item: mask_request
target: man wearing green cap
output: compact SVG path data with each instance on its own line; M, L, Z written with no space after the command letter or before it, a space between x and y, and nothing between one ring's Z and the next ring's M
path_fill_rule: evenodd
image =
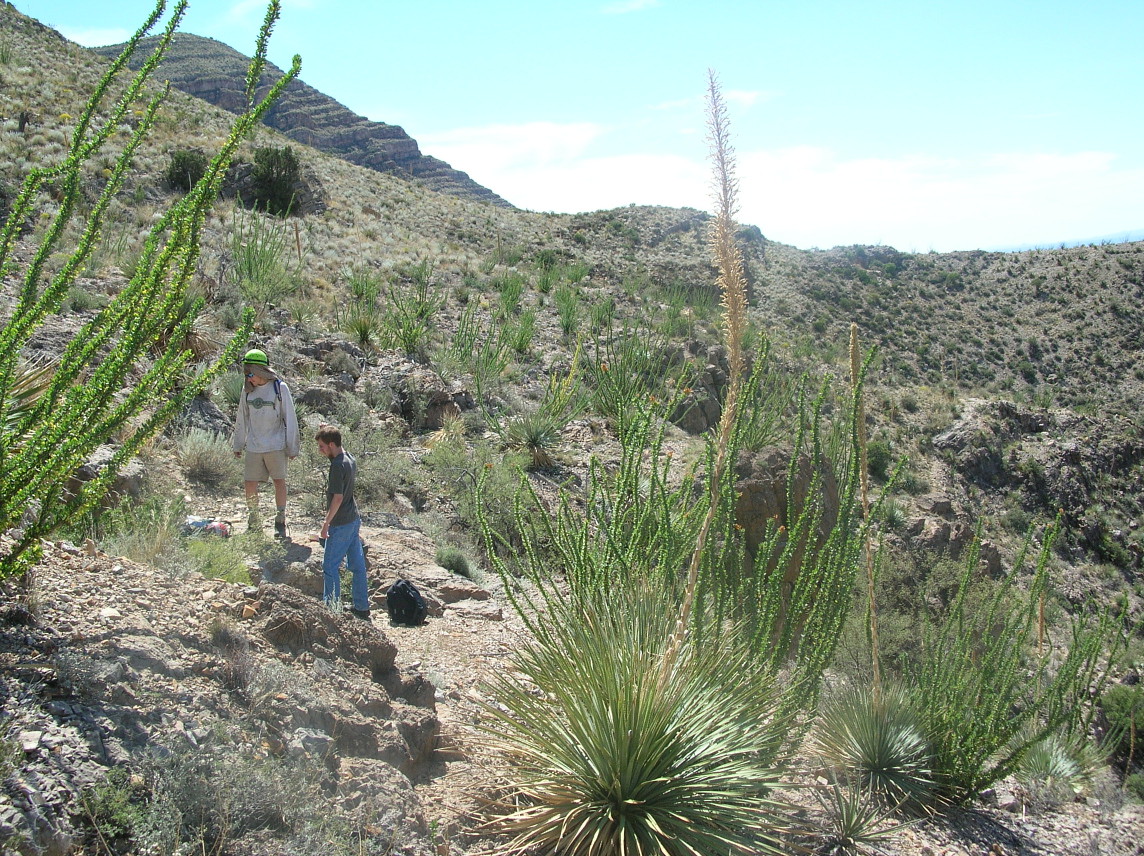
M285 539L287 535L285 514L287 497L286 474L287 460L296 457L300 451L297 419L291 393L288 387L270 367L268 358L264 351L252 348L243 358L244 388L240 399L232 447L237 458L245 451L244 482L246 498L250 513L248 523L251 528L259 527L258 486L269 478L274 484L276 511L274 526L276 538Z

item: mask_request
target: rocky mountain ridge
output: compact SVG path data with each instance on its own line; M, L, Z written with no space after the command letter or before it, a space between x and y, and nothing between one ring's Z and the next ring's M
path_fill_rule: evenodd
M510 203L445 162L421 152L417 142L398 126L367 120L300 80L293 80L266 116L264 122L296 141L370 169L415 179L436 192L512 208ZM177 33L159 71L179 89L235 114L245 106L244 78L250 59L217 40L186 33ZM266 91L283 71L268 63L259 85ZM156 36L143 40L132 64L137 68L154 44ZM123 50L123 44L92 49L105 57L115 57Z

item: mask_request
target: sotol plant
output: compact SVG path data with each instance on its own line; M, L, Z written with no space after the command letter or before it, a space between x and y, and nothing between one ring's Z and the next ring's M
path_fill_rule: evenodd
M821 516L820 503L810 499L793 511L791 535L776 532L754 578L768 610L741 610L735 593L746 589L745 543L734 517L736 491L731 466L742 440L737 405L743 392L745 303L741 261L733 242L734 183L721 98L711 80L712 133L722 193L719 204L725 227L716 230L716 253L724 290L732 380L719 431L710 440L703 472L674 473L662 440L671 403L645 397L633 403L621 435L622 459L617 469L594 466L583 496L565 493L552 511L515 514L519 544L512 552L495 549L504 542L485 513L480 522L490 561L537 641L521 652L514 667L525 679L499 684L493 736L514 762L513 805L504 805L497 822L516 834L513 848L539 847L576 856L682 856L775 851L786 822L772 791L792 736L792 715L811 700L848 608L858 546L853 515L840 515L836 536L809 547ZM762 570L801 546L806 557L802 584L785 600L783 575ZM854 487L842 491L852 511Z
M130 81L118 103L107 105L112 87L144 35L158 23L166 8L161 1L99 82L80 116L61 164L30 171L0 235L0 274L22 280L14 309L0 330L0 530L12 537L0 557L0 578L22 573L38 559L40 540L96 503L124 463L179 410L236 359L253 323L249 315L235 338L213 362L197 368L183 345L202 304L185 314L184 295L196 265L204 216L213 204L235 150L300 68L299 58L262 100L256 99L256 86L264 66L268 40L279 13L279 1L269 3L246 82L247 108L235 121L230 133L200 181L161 218L152 229L135 273L121 292L80 329L60 357L47 387L33 403L18 394L21 351L40 325L59 307L99 241L110 204L121 188L138 147L154 123L166 91L153 96L112 167L99 197L88 212L78 245L67 254L59 273L48 273L48 260L57 253L69 221L80 212L87 165L107 149L141 98L184 13L187 3L179 2L153 53ZM18 270L14 250L21 226L50 187L58 200L58 210L28 262ZM78 488L68 489L69 477L94 449L114 435L122 440L101 475Z

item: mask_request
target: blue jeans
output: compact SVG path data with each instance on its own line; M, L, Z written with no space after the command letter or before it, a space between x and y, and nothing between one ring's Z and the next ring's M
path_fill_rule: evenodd
M324 583L324 599L327 603L340 602L341 592L340 568L344 558L352 574L351 589L353 608L364 611L370 609L365 559L360 537L360 519L347 524L329 527L323 559Z

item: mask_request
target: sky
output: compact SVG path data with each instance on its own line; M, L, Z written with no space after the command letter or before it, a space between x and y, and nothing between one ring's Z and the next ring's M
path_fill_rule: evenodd
M1144 237L1144 2L1138 0L582 0L284 0L268 57L282 68L300 53L303 80L363 116L403 127L425 153L443 159L522 209L569 213L642 204L712 208L704 98L710 69L717 74L728 111L739 180L739 220L758 226L769 239L805 248L878 243L913 252L1016 248ZM15 7L88 46L122 42L150 13L154 0L13 0ZM265 0L192 0L181 29L251 52L265 9Z

